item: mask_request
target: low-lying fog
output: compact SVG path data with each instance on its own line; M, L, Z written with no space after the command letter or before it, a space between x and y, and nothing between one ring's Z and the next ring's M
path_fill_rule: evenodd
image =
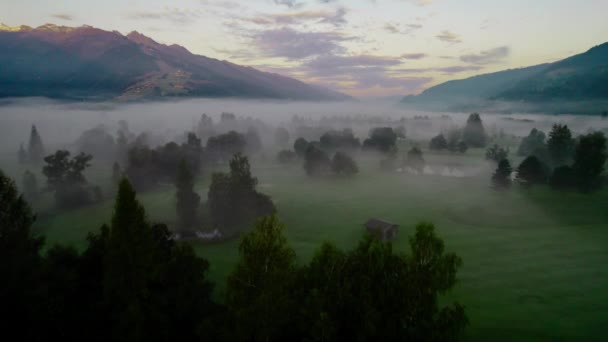
M291 142L300 135L305 135L309 139L318 139L323 130L351 128L359 138L364 139L372 126L399 125L405 127L407 139L423 141L451 128L463 125L469 113L422 112L397 106L393 103L373 102L326 103L261 101L253 100L233 100L197 99L166 102L156 102L129 104L103 103L68 103L36 98L5 101L0 104L0 158L3 164L15 157L20 143L27 145L31 124L36 125L48 149L69 148L84 131L102 125L109 133L116 134L120 120L126 120L131 131L137 133L146 131L155 135L158 142L183 139L184 131L194 130L204 112L218 122L222 112L232 113L239 117L263 121L269 128L283 126L291 132ZM574 135L592 130L603 130L608 128L608 120L597 117L570 115L514 114L481 114L487 133L497 133L501 131L518 136L526 136L532 127L548 132L551 126L556 122L568 124ZM266 143L271 143L273 137L262 133L262 140Z

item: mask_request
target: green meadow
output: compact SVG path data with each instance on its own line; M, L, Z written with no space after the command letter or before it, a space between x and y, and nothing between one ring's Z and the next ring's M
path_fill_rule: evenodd
M271 196L286 227L286 235L301 262L307 262L323 241L330 241L342 248L353 248L363 235L363 222L372 217L385 219L401 225L393 247L407 253L409 239L417 222L428 221L434 223L448 250L457 253L464 261L455 290L445 296L445 301L456 300L465 305L470 321L466 339L485 341L489 340L528 341L551 340L590 340L602 334L608 320L608 190L590 194L557 192L543 186L527 189L517 186L506 192L497 192L489 186L491 170L482 160L483 151L477 150L462 156L424 154L428 162L449 160L479 167L476 176L460 177L380 172L377 160L363 160L359 175L348 179L312 179L306 176L299 165L283 166L271 162L257 163L252 172L259 178L258 190ZM113 202L109 199L102 204L56 215L40 213L36 228L37 232L46 236L48 243L71 244L79 248L84 246L87 233L98 229L102 223L110 221ZM215 244L194 243L197 253L211 261L210 276L216 283L216 296L221 297L225 279L235 263L238 255L238 239ZM151 220L166 222L171 226L175 221L174 190L170 184L155 191L139 195ZM89 177L92 183L109 178L109 170L97 168ZM204 200L209 178L207 173L196 186Z

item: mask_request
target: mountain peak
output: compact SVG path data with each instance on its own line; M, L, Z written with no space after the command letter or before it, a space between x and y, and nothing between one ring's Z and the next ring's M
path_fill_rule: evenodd
M0 31L11 32L30 31L33 29L29 26L23 25L11 27L12 26L8 26L2 23L0 23Z
M35 30L41 31L58 32L67 33L75 31L77 28L73 27L63 26L54 25L56 24L47 23L47 24L42 25L35 28Z
M143 46L155 47L159 45L161 45L160 44L151 38L142 34L137 31L133 31L126 35L128 39L138 44L145 45Z

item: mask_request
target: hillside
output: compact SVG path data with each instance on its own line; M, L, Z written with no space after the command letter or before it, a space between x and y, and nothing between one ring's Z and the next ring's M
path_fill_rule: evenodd
M44 96L55 98L88 99L114 99L131 100L171 96L263 98L325 101L351 99L347 95L304 83L294 79L194 54L179 45L163 45L137 32L132 32L125 36L115 31L106 31L88 26L74 28L49 24L34 28L23 26L12 28L0 24L0 41L3 51L0 55L0 97Z
M441 108L473 108L501 103L504 107L504 102L517 102L520 107L526 104L530 106L537 106L554 102L605 102L608 98L608 42L590 49L586 52L557 62L475 76L467 79L449 81L430 88L416 96L408 96L402 99L401 103L436 109Z

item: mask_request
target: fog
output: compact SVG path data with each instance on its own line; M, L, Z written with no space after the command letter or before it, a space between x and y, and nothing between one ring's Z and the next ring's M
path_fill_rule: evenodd
M69 148L84 131L102 125L111 135L116 133L119 121L126 120L131 130L137 134L145 131L157 137L158 142L182 139L184 131L193 131L204 112L217 123L222 112L234 113L237 117L259 120L270 127L286 127L290 132L292 141L300 135L308 139L317 139L325 130L351 128L358 138L365 139L370 128L384 125L405 128L407 138L413 140L427 140L441 132L464 125L468 113L427 112L405 109L389 102L344 102L336 103L282 102L247 100L225 100L203 99L128 104L110 103L85 103L61 102L36 98L4 101L0 106L0 153L4 163L15 155L20 143L26 144L32 123L36 125L48 149ZM584 133L590 130L605 130L608 126L608 121L596 116L529 114L525 113L503 114L481 114L488 134L503 133L522 137L527 135L532 127L547 132L554 123L566 123L575 134ZM272 135L260 134L265 146L272 143Z

